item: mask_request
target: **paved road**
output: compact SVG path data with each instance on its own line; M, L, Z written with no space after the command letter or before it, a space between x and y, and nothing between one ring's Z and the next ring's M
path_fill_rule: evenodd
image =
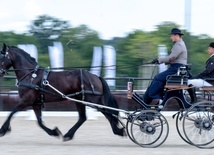
M175 121L170 118L172 117L167 117L168 122L169 120L170 132L168 138L164 144L157 148L144 148L140 147L132 142L129 138L122 138L113 134L107 121L102 117L97 120L90 120L85 123L77 132L73 140L68 142L62 142L62 139L59 139L48 136L45 132L38 127L35 121L31 120L26 120L25 117L15 117L12 121L12 132L0 138L0 155L21 155L25 154L34 155L89 155L143 155L147 154L162 155L186 155L198 155L202 154L204 155L213 154L214 149L199 149L195 147L191 146L187 144L179 137L175 128ZM64 134L75 122L77 117L44 117L45 124L50 127L54 128L56 125ZM4 123L5 117L0 117L0 123Z

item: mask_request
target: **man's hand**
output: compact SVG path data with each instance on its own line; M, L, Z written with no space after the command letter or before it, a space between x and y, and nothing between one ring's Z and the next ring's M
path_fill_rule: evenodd
M151 64L159 64L158 58L156 58L152 60Z

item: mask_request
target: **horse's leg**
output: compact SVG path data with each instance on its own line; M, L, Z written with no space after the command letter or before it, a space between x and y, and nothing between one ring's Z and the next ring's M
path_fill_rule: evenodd
M86 121L86 114L85 105L84 105L80 103L76 103L76 106L79 114L79 118L76 124L62 137L64 137L63 140L66 141L71 140L73 137L78 128Z
M124 129L125 128L120 128L118 127L119 123L118 117L119 113L118 111L111 110L107 110L107 108L105 113L105 111L101 111L105 116L108 120L111 126L113 133L117 135L122 136L126 135ZM106 105L110 107L114 107L114 108L118 109L118 105L117 102L114 97L111 93L111 92L107 83L103 78L99 77L100 81L101 80L103 87L103 97L105 98L101 99L100 99L99 103L103 103L101 104Z
M125 136L125 134L126 136L125 131L123 127L121 128L118 127L119 123L117 116L113 116L113 115L107 112L106 114L106 112L102 112L109 122L111 126L113 133L120 136Z
M27 104L20 104L14 108L6 120L2 126L0 130L0 136L4 136L6 133L10 131L10 122L12 118L15 113L22 110L28 106Z
M35 104L37 105L33 105L33 109L35 113L38 123L38 124L45 132L51 136L60 136L61 134L60 130L56 127L56 128L52 130L48 128L43 124L42 119L41 105Z

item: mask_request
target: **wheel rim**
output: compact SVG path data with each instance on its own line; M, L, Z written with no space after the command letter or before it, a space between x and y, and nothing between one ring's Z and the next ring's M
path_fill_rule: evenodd
M181 112L178 112L177 116L176 117L176 128L178 133L182 140L183 140L187 143L191 145L191 144L186 137L184 133L182 125L184 116L181 116ZM183 113L182 115L184 115Z
M154 110L145 110L140 113L141 114L136 115L134 119L132 121L130 129L131 129L131 136L135 142L136 143L141 146L144 147L156 147L161 145L166 139L168 135L169 130L168 123L164 116L158 112Z
M202 148L214 148L213 144L212 143L214 140L214 123L213 125L214 112L213 108L214 106L214 102L208 101L204 101L195 104L191 107L188 110L184 117L183 122L183 130L186 137L189 142L197 147Z

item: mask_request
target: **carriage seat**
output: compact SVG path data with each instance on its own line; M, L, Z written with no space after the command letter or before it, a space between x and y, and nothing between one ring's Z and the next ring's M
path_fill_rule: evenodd
M212 99L212 97L214 93L214 86L205 86L199 89L203 91L204 98L207 94L207 96L208 100L211 101Z
M202 87L201 90L206 91L214 91L214 86L205 86L207 87Z
M173 90L174 88L174 90L181 89L189 89L190 87L186 85L165 85L166 90L167 89L169 89Z
M188 80L189 74L187 70L190 70L190 66L188 65L184 65L186 66L182 66L178 69L177 73L172 75L168 75L166 79L166 83L165 88L170 89L186 89L190 88L188 86Z

